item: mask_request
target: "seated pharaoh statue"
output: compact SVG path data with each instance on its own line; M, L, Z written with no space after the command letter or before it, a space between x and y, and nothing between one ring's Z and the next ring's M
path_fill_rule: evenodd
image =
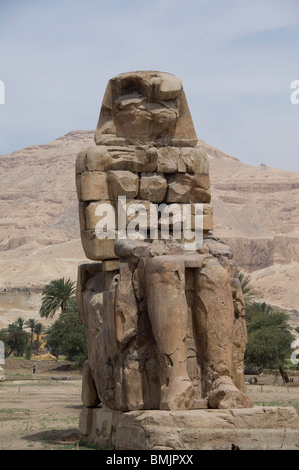
M87 339L88 359L84 365L82 392L83 404L88 407L101 405L110 409L123 411L145 409L183 410L199 408L240 408L253 406L244 389L244 353L247 342L244 300L232 261L232 253L229 247L212 235L213 223L208 157L198 143L181 80L173 75L161 72L144 71L120 74L109 81L103 100L95 136L95 145L79 153L76 163L76 181L79 204L81 239L86 256L94 262L78 266L77 303Z

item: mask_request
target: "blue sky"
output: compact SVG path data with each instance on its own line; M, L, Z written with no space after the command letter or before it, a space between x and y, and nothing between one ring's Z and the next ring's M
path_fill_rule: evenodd
M95 129L103 96L108 80L119 73L134 70L159 70L173 73L182 79L198 137L203 140L248 164L257 165L262 163L283 169L299 171L298 131L299 117L299 106L291 103L291 82L299 79L299 0L54 0L0 0L0 80L5 84L5 104L0 104L0 154L5 154L32 145L46 143L72 130L79 129Z

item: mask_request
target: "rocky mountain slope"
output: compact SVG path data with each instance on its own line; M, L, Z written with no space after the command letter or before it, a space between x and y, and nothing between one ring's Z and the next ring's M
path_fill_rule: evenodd
M73 131L47 144L29 147L0 158L0 325L9 323L17 315L24 316L24 307L30 317L38 316L41 288L55 278L65 276L76 280L77 264L86 261L80 241L74 171L76 155L81 149L93 144L94 131ZM214 234L227 241L233 250L236 264L251 275L253 284L262 300L289 310L292 324L298 325L299 297L298 293L299 263L299 175L295 172L289 172L263 165L257 167L249 166L201 141L209 156L212 198L214 209ZM3 289L17 291L32 288L31 303L19 303L3 295Z
M288 172L263 165L256 167L243 164L238 160L227 157L217 150L212 151L207 147L210 157L212 188L214 212L214 233L226 240L233 250L235 262L245 271L250 273L254 286L262 299L269 303L291 310L299 310L299 288L298 284L299 272L299 176L297 172Z

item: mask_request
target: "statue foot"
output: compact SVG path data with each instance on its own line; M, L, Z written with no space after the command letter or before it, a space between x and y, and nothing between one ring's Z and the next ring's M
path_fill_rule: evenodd
M211 388L208 403L211 408L218 409L241 408L250 408L253 406L251 401L249 397L238 389L233 383L231 378L227 376L223 376L215 380Z
M193 404L194 396L194 388L189 378L177 377L174 379L170 380L169 384L162 387L161 393L162 395L160 406L160 409L169 410L176 410L191 409Z

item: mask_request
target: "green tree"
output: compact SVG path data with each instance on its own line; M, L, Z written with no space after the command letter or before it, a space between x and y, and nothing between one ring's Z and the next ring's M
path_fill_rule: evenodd
M10 332L11 331L17 329L23 330L23 328L25 324L25 319L21 318L23 317L18 317L16 321L13 323L11 325L10 323L8 328Z
M10 333L17 330L22 331L23 331L23 327L25 323L25 320L23 318L19 317L18 317L16 321L10 324L9 324L7 329L8 333Z
M23 356L25 351L28 347L30 335L27 332L20 328L16 327L15 328L11 324L5 341L7 345L10 350L8 353L8 356L12 354L13 353L18 356Z
M12 354L19 356L23 356L25 351L29 350L28 349L30 335L23 328L25 320L20 317L13 323L9 324L7 328L1 330L0 339L4 342L5 348L5 355L9 356Z
M87 358L87 348L84 328L79 319L77 311L76 312L63 315L51 325L47 332L47 345L55 356L58 357L58 352L66 356L68 360L76 362L80 367Z
M273 308L269 305L264 302L261 302L263 303L253 301L247 306L246 313L246 321L248 325L256 315L263 313L266 314L271 314L273 310Z
M47 328L45 340L46 340L46 346L49 350L51 354L58 358L59 354L61 354L61 347L63 332L59 329L60 325L59 323L56 323L60 320L56 320L52 325Z
M277 368L282 367L287 357L290 357L291 351L290 346L295 337L291 334L291 329L288 323L288 317L286 313L282 311L275 311L268 305L264 303L262 304L255 303L251 306L247 323L248 341L245 356L245 364L250 367L254 366L266 368Z
M75 289L75 283L69 279L63 278L51 281L43 290L42 295L42 302L40 310L40 316L47 318L53 318L55 314L59 311L63 313L70 303L72 303L74 299Z

